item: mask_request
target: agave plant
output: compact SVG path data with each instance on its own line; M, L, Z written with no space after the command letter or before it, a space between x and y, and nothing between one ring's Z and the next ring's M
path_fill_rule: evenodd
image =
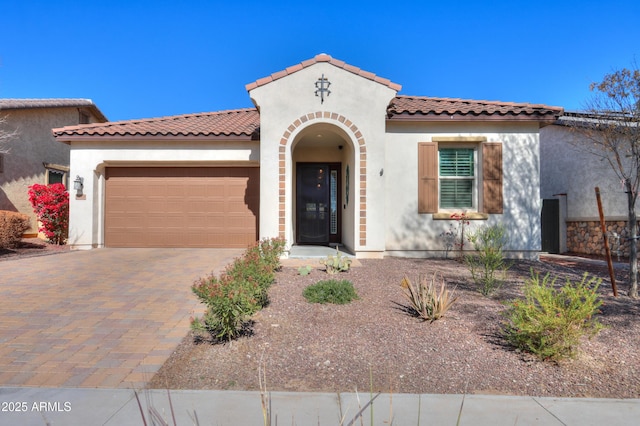
M401 285L415 315L426 321L432 322L442 317L459 297L454 295L454 292L447 289L445 281L441 278L439 287L436 283L437 279L437 273L429 280L425 277L419 278L417 286L412 283L410 279L406 276L402 280Z

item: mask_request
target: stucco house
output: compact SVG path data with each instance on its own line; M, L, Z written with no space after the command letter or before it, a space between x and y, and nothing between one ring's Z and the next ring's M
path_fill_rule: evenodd
M570 252L589 254L604 254L604 244L595 190L597 186L600 191L601 203L610 246L614 252L620 251L621 255L628 254L627 227L628 214L626 193L621 181L608 162L589 152L588 147L593 145L589 138L574 128L595 123L589 114L582 112L567 112L553 124L543 128L540 135L541 169L541 196L543 200L543 219L544 223L543 248L548 251L561 253Z
M51 128L86 123L101 123L108 120L91 100L83 99L0 99L0 117L3 121L0 125L0 131L11 136L0 147L0 210L16 211L29 215L31 219L31 228L27 232L26 236L34 236L38 233L37 219L28 198L28 187L34 184L64 183L68 188L69 176L69 146L56 142L51 132Z
M511 231L508 249L513 256L535 257L540 249L540 185L539 128L554 122L562 113L562 108L528 104L398 95L401 85L323 54L246 85L254 108L58 128L53 131L57 140L71 147L71 175L84 177L83 197L71 197L70 244L79 249L102 247L243 247L259 238L283 236L289 244L339 245L359 258L378 258L387 255L423 257L443 255L443 234L452 224L451 213L465 211L474 225L503 223Z

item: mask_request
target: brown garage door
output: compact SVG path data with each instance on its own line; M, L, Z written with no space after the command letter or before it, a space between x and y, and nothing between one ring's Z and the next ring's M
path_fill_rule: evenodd
M258 239L259 180L259 169L255 167L114 167L106 169L105 243L106 247L199 247L244 248Z

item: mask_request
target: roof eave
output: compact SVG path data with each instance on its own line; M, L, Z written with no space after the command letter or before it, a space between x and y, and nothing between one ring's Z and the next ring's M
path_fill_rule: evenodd
M549 124L554 123L557 119L556 115L545 116L525 115L486 115L482 114L478 115L446 114L410 114L405 113L401 114L395 114L386 119L389 122L449 122L453 121L458 122L484 122L488 121L493 122L535 122Z
M73 108L89 110L98 121L96 122L103 123L108 122L107 118L97 106L90 100L86 100L86 103L80 102L76 103L62 104L58 105L54 104L40 104L26 105L6 106L2 106L0 109L2 111L21 110L40 109L46 109Z
M100 122L106 122L110 121L107 118L98 107L94 104L93 106L87 107L94 115Z
M147 135L93 135L89 136L85 135L74 135L54 134L56 141L69 145L73 142L131 142L147 141L152 142L181 141L195 141L199 142L220 141L249 142L259 140L259 133L255 133L251 135L243 134L239 135L235 134L225 135L165 135L161 134Z

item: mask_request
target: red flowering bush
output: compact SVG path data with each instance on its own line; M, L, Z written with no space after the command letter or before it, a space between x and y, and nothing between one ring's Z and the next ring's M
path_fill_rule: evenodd
M39 229L47 238L51 243L61 245L66 242L68 235L69 209L69 195L64 185L59 183L48 185L35 184L29 187L29 199L39 220L42 225Z

